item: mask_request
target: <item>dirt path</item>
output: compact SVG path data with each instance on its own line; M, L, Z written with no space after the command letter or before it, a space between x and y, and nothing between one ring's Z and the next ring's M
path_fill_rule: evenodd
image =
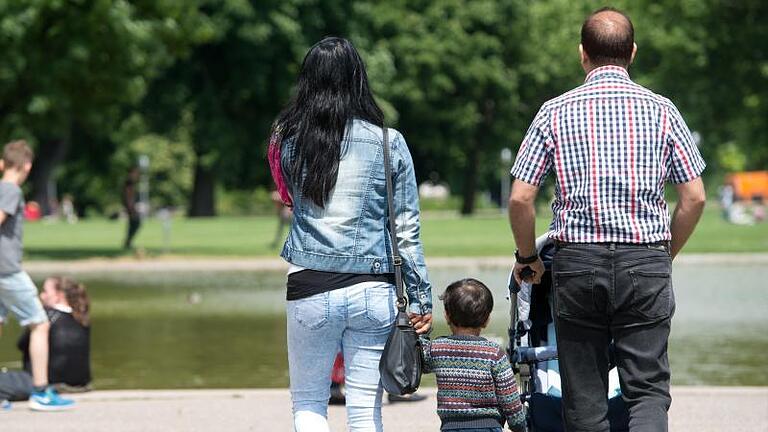
M105 391L75 396L79 404L76 410L52 414L30 412L23 403L16 403L10 411L0 413L0 424L3 431L24 432L50 431L69 432L113 431L118 432L188 431L291 431L290 396L286 389L269 390ZM674 398L670 414L670 431L675 432L768 431L768 387L675 387L672 392ZM427 400L415 403L385 404L383 410L384 430L416 432L439 430L439 420L435 413L435 389L422 389L429 396ZM346 419L343 407L334 406L328 411L332 431L344 431Z

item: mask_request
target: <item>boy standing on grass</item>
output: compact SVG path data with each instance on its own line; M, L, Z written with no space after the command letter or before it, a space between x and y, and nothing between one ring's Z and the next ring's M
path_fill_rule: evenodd
M38 291L28 274L21 269L24 198L20 187L26 179L31 169L33 157L33 153L25 141L19 140L5 145L0 166L3 172L0 184L0 304L2 308L14 314L21 325L30 328L30 352L34 389L29 401L30 409L41 411L52 411L72 408L75 402L60 397L56 391L48 385L49 320L38 298Z
M526 430L525 418L514 374L505 352L499 345L480 336L481 330L487 326L493 306L493 298L489 289L480 281L469 278L451 283L440 298L444 303L446 319L452 332L451 336L440 337L432 341L422 338L424 372L434 372L437 380L437 411L442 422L441 429L453 431L501 432L505 421L513 432L522 432Z

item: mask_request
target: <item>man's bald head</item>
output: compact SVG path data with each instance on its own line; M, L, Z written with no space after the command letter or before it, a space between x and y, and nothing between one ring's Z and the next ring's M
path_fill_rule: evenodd
M591 14L585 21L581 30L581 44L593 67L608 65L617 65L627 68L631 62L634 46L634 29L631 21L627 15L620 11L612 8L602 8Z

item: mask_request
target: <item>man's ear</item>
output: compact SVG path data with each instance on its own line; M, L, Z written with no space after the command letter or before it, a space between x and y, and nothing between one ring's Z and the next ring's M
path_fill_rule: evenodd
M635 58L637 50L637 44L635 43L633 43L633 48L630 60L630 64L632 64Z
M579 44L579 63L581 64L581 68L584 69L584 73L589 73L590 69L591 69L589 65L589 56L588 56L586 51L584 51L584 46L581 44Z
M581 65L586 67L586 65L589 61L589 59L584 49L582 44L579 44L578 49L580 57L580 61Z
M0 171L4 171L5 170L4 161L3 159L0 159Z

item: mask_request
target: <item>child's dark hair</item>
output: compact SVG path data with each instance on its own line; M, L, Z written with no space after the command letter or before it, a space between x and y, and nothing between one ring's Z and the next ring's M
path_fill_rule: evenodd
M483 327L487 322L493 307L493 297L491 292L485 284L473 278L467 278L452 283L448 286L443 294L439 298L443 301L446 313L451 324L458 327L477 328Z

